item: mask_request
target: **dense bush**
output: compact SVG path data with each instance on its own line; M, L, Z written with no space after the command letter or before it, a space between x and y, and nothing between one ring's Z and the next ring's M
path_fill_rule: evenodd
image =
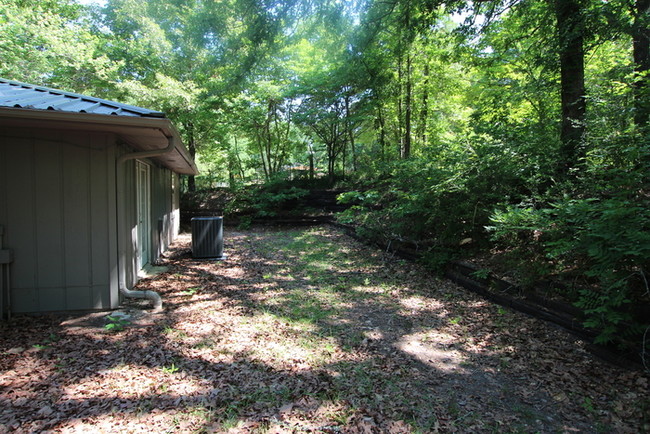
M226 214L232 215L236 214L243 215L247 215L251 217L273 217L283 212L289 212L298 206L298 200L309 194L309 190L295 186L289 181L282 179L279 179L259 185L234 187L233 191L233 198L228 204L226 208Z
M554 263L556 273L571 269L573 276L581 276L580 281L575 281L577 294L576 305L584 311L587 319L584 324L599 331L598 342L611 342L618 336L638 333L642 324L634 318L632 307L638 303L650 303L646 278L650 263L650 210L647 203L626 197L611 197L565 198L546 207L535 209L528 207L512 207L495 213L492 219L495 239L522 252L521 248L537 239L538 248L543 250L547 258Z

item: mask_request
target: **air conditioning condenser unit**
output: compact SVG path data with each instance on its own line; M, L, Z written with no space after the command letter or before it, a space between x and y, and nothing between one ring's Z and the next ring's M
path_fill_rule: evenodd
M225 259L223 243L223 217L195 217L191 219L192 243L192 258L217 259Z

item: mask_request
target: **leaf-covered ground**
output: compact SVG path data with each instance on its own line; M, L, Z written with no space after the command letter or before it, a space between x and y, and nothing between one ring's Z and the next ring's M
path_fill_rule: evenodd
M141 282L138 289L153 289L162 294L166 309L160 314L142 313L132 302L129 321L107 323L106 313L74 317L15 318L0 330L0 432L283 432L367 433L382 432L641 432L650 430L649 378L641 372L624 371L597 360L583 349L583 344L564 331L537 320L488 303L446 281L432 277L416 265L390 257L362 245L333 230L320 228L302 230L226 232L227 261L195 261L189 254L189 237L182 237L164 260L170 271Z

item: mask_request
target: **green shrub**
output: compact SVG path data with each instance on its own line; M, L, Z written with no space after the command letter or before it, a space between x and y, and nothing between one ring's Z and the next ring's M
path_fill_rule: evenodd
M597 343L606 343L638 333L644 325L642 320L634 317L632 306L641 303L648 304L650 300L647 288L638 287L637 283L646 279L634 279L635 276L644 276L649 267L650 253L650 209L641 196L636 196L624 190L617 190L606 197L564 198L542 208L536 209L529 207L508 207L493 214L491 229L496 240L511 246L521 247L536 240L539 248L544 250L546 257L554 262L557 270L571 270L584 276L583 283L578 290L578 298L575 303L585 314L585 325L598 331Z
M256 217L272 217L277 215L282 211L286 211L295 208L299 199L303 198L309 194L309 190L293 186L290 182L280 179L261 185L251 185L238 188L234 192L234 197L227 206L225 213L230 215L235 214L246 214Z
M512 154L502 155L501 150L492 142L482 142L473 147L458 144L450 145L443 153L395 162L386 166L384 171L390 175L384 180L374 182L361 191L351 191L339 196L339 202L356 204L340 216L343 222L355 222L391 236L415 240L427 240L435 245L449 247L456 246L465 238L479 239L486 238L484 226L488 224L491 205L509 197L520 197L522 187L525 183L513 168Z

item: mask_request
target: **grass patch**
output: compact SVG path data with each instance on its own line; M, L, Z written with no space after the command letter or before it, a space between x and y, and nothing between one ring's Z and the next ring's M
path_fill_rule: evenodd
M318 230L304 231L289 231L276 238L258 239L258 249L264 252L274 252L273 256L292 262L296 261L300 265L289 270L277 268L266 271L262 276L265 281L275 281L283 290L283 295L265 306L269 312L291 322L304 323L320 323L341 313L350 300L357 300L370 283L370 279L355 271L361 268L374 265L364 260L356 257L347 250L336 244Z

